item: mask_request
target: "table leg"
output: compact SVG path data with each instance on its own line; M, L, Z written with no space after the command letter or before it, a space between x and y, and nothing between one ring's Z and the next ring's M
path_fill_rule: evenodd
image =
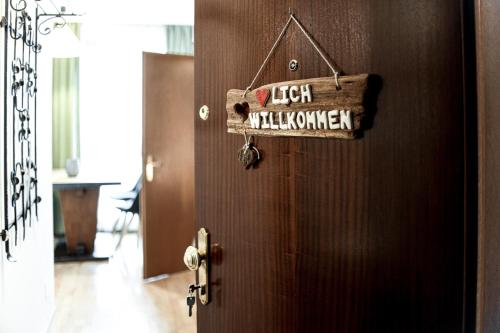
M97 226L97 211L99 192L99 188L91 189L68 189L60 190L60 195L65 231L67 250L69 254L74 254L79 244L84 244L86 253L91 254L93 252Z

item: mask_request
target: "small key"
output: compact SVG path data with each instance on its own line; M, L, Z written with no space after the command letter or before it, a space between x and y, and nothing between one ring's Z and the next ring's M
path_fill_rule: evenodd
M194 294L194 293L196 290L201 288L201 286L197 285L191 284L188 289L188 291L190 295Z
M191 293L187 298L188 312L190 318L192 315L192 309L196 302L196 298Z

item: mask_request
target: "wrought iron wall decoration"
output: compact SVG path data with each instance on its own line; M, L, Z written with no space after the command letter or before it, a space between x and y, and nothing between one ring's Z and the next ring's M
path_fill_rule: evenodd
M38 205L41 200L38 192L37 109L37 82L38 56L42 48L38 40L39 34L44 35L49 34L53 27L62 27L66 23L64 17L75 14L64 14L58 10L56 14L47 14L40 5L40 1L30 0L5 0L4 16L2 17L0 26L4 29L4 40L3 51L4 69L3 122L4 126L3 149L3 176L4 222L0 229L0 240L5 243L7 260L14 261L13 250L19 243L20 239L24 240L26 236L26 231L38 218Z

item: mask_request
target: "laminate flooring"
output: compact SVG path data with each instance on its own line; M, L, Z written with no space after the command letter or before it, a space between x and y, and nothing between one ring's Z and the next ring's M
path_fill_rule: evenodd
M194 281L194 274L188 271L172 274L163 279L148 282L142 281L142 255L137 244L135 235L127 235L122 246L109 261L99 262L89 262L59 263L55 265L55 280L56 308L52 321L49 333L65 333L136 332L159 333L179 332L186 333L196 332L196 306L192 317L188 317L186 301L186 294L187 286Z

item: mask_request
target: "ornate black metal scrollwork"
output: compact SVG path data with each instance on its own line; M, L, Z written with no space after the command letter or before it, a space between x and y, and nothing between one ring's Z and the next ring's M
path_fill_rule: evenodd
M47 35L52 31L54 27L61 28L65 26L66 25L66 21L62 15L57 15L53 16L49 16L45 18L41 21L40 22L38 26L38 32L43 35Z
M37 139L37 57L41 49L38 39L38 7L35 1L23 0L8 0L5 5L5 15L1 22L4 30L4 111L4 145L3 149L4 163L4 224L0 241L5 242L5 247L8 260L15 261L11 251L18 243L19 237L18 233L22 230L22 240L26 238L26 230L38 216L38 204L41 200L38 194Z
M63 28L66 24L65 17L78 15L66 13L64 6L54 14L46 13L40 6L37 0L5 0L4 16L0 19L0 28L4 29L4 101L3 105L4 143L3 151L4 161L3 169L4 197L4 228L0 228L0 241L5 243L6 255L8 260L15 261L12 250L18 243L18 232L22 227L22 240L26 238L26 228L32 226L33 218L38 219L38 205L41 199L38 193L37 144L37 77L38 55L43 49L38 41L39 34L46 35L50 33L53 28Z

